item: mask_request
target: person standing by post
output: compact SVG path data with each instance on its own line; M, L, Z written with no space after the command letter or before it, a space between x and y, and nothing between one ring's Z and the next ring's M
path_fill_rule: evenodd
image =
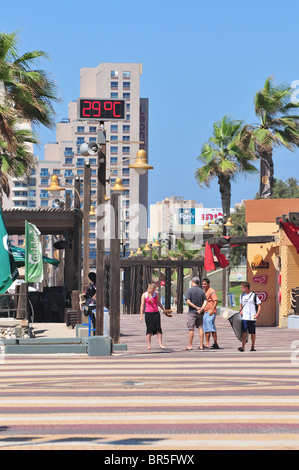
M216 291L210 287L210 281L208 278L204 278L202 282L202 287L206 295L207 300L207 304L204 310L203 328L205 335L205 347L210 348L210 337L212 333L214 343L211 347L211 349L220 349L218 344L216 327L215 323L217 310L216 310L218 302Z
M189 288L186 294L186 300L189 307L187 326L189 331L189 344L184 350L193 350L194 330L195 327L199 329L200 346L199 348L200 350L207 349L203 343L204 339L203 324L203 313L206 306L207 302L206 296L204 292L199 286L200 281L198 277L194 277L191 282L191 288Z
M242 318L242 347L237 348L240 352L244 352L247 339L247 333L251 335L251 351L255 351L256 329L256 321L260 315L261 309L261 302L255 292L250 291L250 283L246 281L241 283L241 289L242 293L240 297L240 314Z

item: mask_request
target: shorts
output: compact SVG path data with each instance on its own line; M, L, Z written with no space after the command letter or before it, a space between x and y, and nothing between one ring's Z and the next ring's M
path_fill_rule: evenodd
M256 332L256 321L244 320L242 320L242 332L244 333L255 334Z
M207 311L205 314L204 312L203 324L203 328L205 333L207 333L216 332L216 328L215 324L216 314L214 314L210 315Z
M195 313L189 313L188 316L187 326L188 330L194 330L195 326L197 328L203 328L203 319L204 315L202 312L201 314Z

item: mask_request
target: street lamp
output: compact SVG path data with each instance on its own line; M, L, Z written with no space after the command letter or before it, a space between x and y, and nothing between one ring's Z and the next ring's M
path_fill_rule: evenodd
M115 182L115 186L111 190L111 204L114 210L114 219L115 235L111 242L110 250L111 268L110 282L111 287L110 292L111 296L110 303L110 334L115 343L119 337L119 316L120 294L119 290L120 282L120 246L118 238L118 194L126 189L122 186L122 180L118 177ZM104 122L100 121L100 129L98 132L98 142L85 143L81 145L80 151L83 156L93 156L98 155L98 174L97 203L98 207L102 207L105 202L106 190L106 183L111 181L106 179L106 134L104 128ZM104 277L105 265L105 241L103 235L98 233L97 240L97 256L96 260L97 272L97 292L96 315L96 336L103 336L104 289L105 281ZM128 167L135 169L139 175L144 174L153 167L148 164L145 150L139 150L133 164ZM97 222L99 227L105 216L104 211L100 211L97 215ZM121 164L133 158L129 157L120 162ZM113 171L116 171L114 166Z

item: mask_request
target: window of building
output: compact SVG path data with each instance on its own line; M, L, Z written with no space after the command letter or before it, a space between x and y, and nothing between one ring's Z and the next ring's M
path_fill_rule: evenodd
M128 146L123 146L122 149L122 153L125 154L129 154L130 152L130 147Z
M118 162L118 157L111 157L110 160L110 164L113 165L117 164Z
M89 137L89 142L96 142L97 140L97 138L95 137Z
M77 126L77 132L80 133L84 133L85 131L85 127L83 126Z
M110 126L110 131L116 133L114 132L118 132L118 125L113 124L113 125Z
M36 186L36 178L30 178L29 182L29 186L32 187L32 186Z
M125 185L129 185L130 183L130 179L128 178L124 178L123 181L124 186Z
M73 174L73 170L65 170L64 175L66 177L71 177L75 176Z
M73 162L72 158L68 157L66 157L65 160L65 164L68 165L72 164Z
M123 125L123 132L126 133L130 132L130 125Z
M29 197L36 197L36 190L29 190Z
M77 172L78 177L79 176L83 176L84 174L84 170L78 169Z
M61 173L62 172L58 169L54 169L53 171L53 175L60 175Z
M125 142L129 142L130 140L130 136L126 136L128 135L124 136L123 135L122 140Z
M78 158L77 161L77 167L84 166L84 160L85 162L84 158Z
M130 100L130 93L126 92L124 92L123 95L123 99Z
M73 156L74 154L72 147L65 147L64 154L64 156Z
M111 146L110 149L110 153L113 154L117 154L118 152L118 147L116 146Z
M130 82L124 81L123 84L123 89L126 90L130 90Z
M46 190L41 190L40 194L40 198L48 198L49 196L49 192Z
M36 202L33 200L29 200L28 202L28 206L31 208L35 208L36 206Z
M90 165L96 165L97 163L97 159L95 158L89 158L89 161Z
M110 139L113 143L113 141L118 141L118 136L116 135L111 135Z
M45 176L49 176L49 173L48 168L41 168L40 175L41 177Z
M47 207L48 205L48 200L42 200L41 203L41 207Z
M111 92L110 96L112 100L113 99L118 99L118 92Z
M118 82L116 81L112 81L110 85L111 87L111 89L117 90L118 88Z
M128 176L130 173L130 169L128 168L123 168L122 171L122 175L124 176Z
M129 71L123 71L123 78L126 79L130 79L131 77L131 72Z
M90 126L89 129L89 133L95 133L96 131L96 126Z
M41 186L47 186L49 183L47 178L41 178Z
M118 75L118 71L114 70L111 70L110 77L113 78L118 78L119 74Z

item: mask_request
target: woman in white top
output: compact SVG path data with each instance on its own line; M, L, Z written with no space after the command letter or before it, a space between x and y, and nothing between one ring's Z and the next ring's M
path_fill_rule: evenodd
M255 351L256 329L256 321L260 314L261 308L261 302L255 292L250 291L250 283L246 281L241 283L241 289L242 293L240 297L240 312L242 319L242 347L237 349L241 352L245 351L245 347L247 339L247 333L251 334L251 351Z

